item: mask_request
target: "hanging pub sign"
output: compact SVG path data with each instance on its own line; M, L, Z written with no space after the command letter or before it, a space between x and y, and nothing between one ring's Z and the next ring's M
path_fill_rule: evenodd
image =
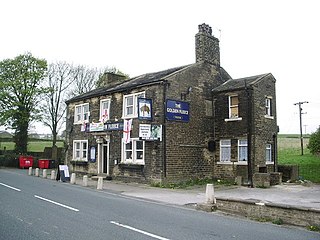
M166 119L172 121L176 121L189 122L189 103L187 102L171 100L167 100L166 103Z
M139 139L143 140L152 141L158 140L162 141L162 125L141 124L140 124L139 127Z
M142 98L138 98L138 118L141 120L152 120L152 100L150 99Z

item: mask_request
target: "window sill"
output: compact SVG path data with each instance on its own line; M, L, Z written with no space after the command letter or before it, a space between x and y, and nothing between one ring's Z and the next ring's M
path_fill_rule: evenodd
M231 118L225 119L225 122L240 121L242 120L242 117L237 117L239 118Z
M270 119L273 120L275 118L273 116L266 115L264 116L266 119Z
M274 165L274 162L266 162L266 165Z
M228 161L222 162L220 161L216 163L219 165L234 165L232 164L237 165L247 165L247 161L243 161L237 162Z
M132 115L130 116L122 116L122 119L126 119L124 120L137 118L139 117L136 115Z

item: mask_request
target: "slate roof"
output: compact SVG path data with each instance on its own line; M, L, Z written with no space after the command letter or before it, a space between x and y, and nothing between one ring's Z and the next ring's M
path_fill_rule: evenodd
M164 78L189 66L191 65L184 65L186 66L182 66L161 71L157 72L144 74L124 81L124 82L112 87L108 87L108 86L96 89L93 90L83 94L76 96L66 101L66 103L83 100L86 99L94 97L101 96L108 94L110 94L115 92L119 92L130 89L133 89L140 86L153 84L159 82L163 81Z
M119 92L132 89L146 85L154 84L163 81L164 78L179 71L192 65L192 64L189 65L181 66L157 72L149 73L138 76L125 81L117 85L111 87L107 86L106 87L98 88L80 95L74 97L66 101L66 103L74 102L105 95L110 94L115 92ZM221 67L219 71L224 82L231 78L229 74Z
M268 74L263 74L254 76L236 79L230 79L221 85L217 87L212 90L214 92L221 92L234 90L241 89L245 88L246 84L249 86L254 84L270 74L272 73L266 73Z

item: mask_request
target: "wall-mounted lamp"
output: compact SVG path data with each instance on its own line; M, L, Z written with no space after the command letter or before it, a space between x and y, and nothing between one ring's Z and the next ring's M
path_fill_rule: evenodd
M181 96L181 100L186 100L186 96L192 91L192 87L190 86L189 86L186 92L183 93L182 91Z

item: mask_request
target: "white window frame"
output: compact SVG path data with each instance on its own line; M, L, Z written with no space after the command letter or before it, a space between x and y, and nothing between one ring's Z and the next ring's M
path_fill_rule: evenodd
M88 140L74 140L73 143L73 160L76 161L88 161ZM79 145L79 148L77 148L77 145ZM86 149L85 147L86 145ZM80 154L77 154L78 153Z
M229 111L229 115L228 117L230 118L225 119L226 122L231 121L238 121L243 119L240 117L239 116L239 105L240 104L232 105L232 98L237 97L238 101L239 104L239 97L238 95L229 95L228 100L229 98L228 107ZM232 110L233 108L237 108L238 114L237 116L232 116Z
M266 154L266 163L273 164L271 163L275 163L274 162L272 158L272 144L266 144L266 152L265 150Z
M248 143L247 139L239 139L238 142L238 161L241 162L247 162L248 158ZM240 156L241 152L241 148L246 148L246 158L245 160Z
M224 140L220 140L220 162L229 162L227 163L231 162L231 139L222 139ZM229 150L227 154L228 155L227 158L224 157L222 153L223 153L223 149L229 149Z
M104 99L100 100L100 111L99 118L100 120L104 119L105 120L109 120L110 118L110 108L111 100L109 97L108 99ZM105 112L106 109L107 111L107 117L103 117L103 116ZM104 108L104 103L108 103L108 107L106 108Z
M122 153L121 162L125 164L131 164L144 165L145 163L145 141L142 141L138 138L132 138L129 140L131 140L129 144L130 144L132 148L128 150L126 147L128 146L123 140L122 142ZM137 144L138 142L142 143L142 149L137 149ZM137 154L138 152L142 152L142 158L137 158ZM127 158L127 152L131 152L131 158Z
M137 118L138 116L138 98L144 98L145 96L145 92L143 91L144 92L140 92L132 94L124 95L123 98L123 114L122 118L124 119L133 118ZM127 99L130 99L128 98L132 98L132 104L128 106L127 103ZM127 111L127 110L130 106L130 109L132 106L132 113L128 114Z
M85 104L81 104L75 105L74 120L74 124L79 124L88 123L89 121L90 111L89 107L89 103L83 103ZM85 113L86 108L87 106L87 110Z
M265 101L265 116L266 118L270 118L273 119L272 110L272 97L268 96L266 96Z

